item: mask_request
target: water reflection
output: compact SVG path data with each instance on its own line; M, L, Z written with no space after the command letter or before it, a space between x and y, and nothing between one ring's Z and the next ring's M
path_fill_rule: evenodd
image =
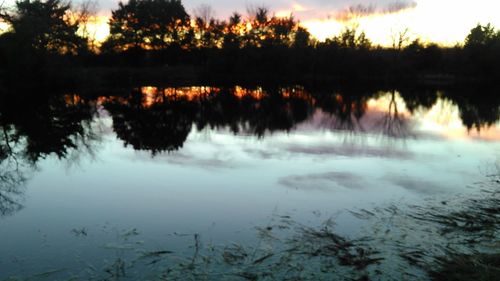
M232 233L258 221L259 226L271 209L297 213L300 223L308 222L309 211L333 212L403 197L413 202L424 196L439 196L463 191L467 184L476 180L475 169L499 145L480 141L462 142L449 137L500 141L498 121L499 97L487 95L478 100L472 95L457 95L450 91L396 89L379 91L351 90L313 90L298 86L286 87L148 87L127 88L124 93L89 95L74 93L42 95L37 97L0 97L0 216L17 216L1 220L2 254L0 262L7 270L5 276L43 272L60 268L80 268L82 264L72 264L72 251L61 258L61 249L72 249L72 243L77 243L83 254L81 260L102 261L105 242L96 226L107 220L118 227L144 229L145 239L151 241L168 233L200 233L216 243L233 239ZM38 247L40 230L49 233L51 247ZM35 266L5 261L11 257L26 257ZM60 165L80 162L82 168L69 171ZM160 250L177 250L161 243L166 249L147 249L155 254ZM99 155L100 161L86 162L94 155ZM350 219L341 229L350 232Z
M146 150L150 151L154 154L165 151L173 151L181 148L191 130L194 119L194 104L187 99L174 97L170 98L163 95L156 95L152 97L149 95L144 95L141 91L135 90L127 97L116 99L112 98L103 100L104 108L111 114L113 121L113 128L118 138L124 141L125 145L130 145L136 150Z
M94 155L102 134L97 124L102 118L99 114L105 112L112 118L112 129L125 146L130 146L135 150L149 151L152 155L180 150L193 130L227 130L234 134L263 138L276 132L290 132L294 130L324 130L339 134L362 136L368 134L384 136L389 139L404 139L417 135L418 130L435 131L446 137L480 137L491 140L498 140L499 96L492 94L483 94L480 99L476 92L456 94L452 91L418 90L365 91L353 90L309 91L300 86L286 87L181 87L177 88L144 86L119 95L103 95L99 97L86 97L76 94L54 95L42 95L34 100L21 97L3 97L0 106L0 167L0 214L9 215L22 208L23 186L27 179L26 173L35 170L37 162L52 155L70 162L77 161L81 154ZM296 186L302 177L282 181L288 186ZM308 151L323 153L321 147L307 147Z
M448 101L459 108L459 114L454 121L463 121L463 132L470 133L474 127L478 131L487 131L498 121L498 97L485 103L459 95L459 99L438 91L423 92L409 91L359 92L308 92L302 87L294 87L244 88L238 86L225 88L209 87L195 87L173 88L144 87L134 90L131 94L120 97L109 97L100 99L104 106L112 115L116 132L126 145L131 145L138 150L148 150L155 154L165 151L174 151L180 149L187 138L194 124L197 130L209 129L229 129L233 134L252 135L260 138L278 131L289 132L297 128L298 124L320 122L315 126L332 131L352 133L366 133L379 134L391 138L406 138L414 135L416 113L428 112L441 102ZM421 119L420 123L437 121ZM449 110L454 108L441 108L441 112Z
M27 177L23 173L21 164L18 159L20 156L17 150L17 145L16 136L13 135L10 127L1 125L1 129L2 131L0 135L0 216L6 216L11 215L23 208L22 202L23 200L23 187Z
M0 105L0 215L5 216L13 214L23 208L24 185L36 169L39 161L53 155L70 163L77 161L81 153L93 151L94 142L98 139L98 132L91 126L92 120L95 115L95 102L83 99L77 95L62 95L48 98L37 99L32 102L17 98L5 98Z
M432 126L438 126L441 133L448 136L456 135L458 129L461 133L476 136L480 133L496 140L496 125L499 115L499 98L494 95L485 95L478 98L474 95L455 94L451 92L420 90L362 91L356 90L308 91L303 87L262 87L244 88L239 86L227 87L182 87L176 88L147 86L134 89L128 93L114 96L105 95L95 98L86 98L77 94L55 96L35 101L8 100L0 106L2 123L14 131L8 140L25 145L23 156L28 162L35 163L49 155L56 155L60 158L67 158L69 153L83 148L92 152L92 144L99 136L92 124L100 107L110 113L113 123L113 129L119 139L136 150L150 151L154 155L181 149L193 128L200 131L206 128L214 130L226 129L235 134L255 136L261 138L276 132L287 132L306 126L337 132L383 135L390 138L406 138L414 135L419 128L428 129ZM448 115L447 120L443 120L443 115Z
M90 129L90 124L96 112L95 101L84 99L77 95L65 95L31 101L12 99L5 103L2 103L1 110L1 115L3 123L14 128L13 138L24 145L23 157L30 162L34 163L52 154L56 155L60 158L66 158L71 151L90 146L89 142L93 137L94 132Z

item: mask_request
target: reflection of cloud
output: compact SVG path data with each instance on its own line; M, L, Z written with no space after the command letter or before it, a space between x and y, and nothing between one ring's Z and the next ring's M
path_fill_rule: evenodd
M132 156L134 160L138 159L144 161L159 163L167 163L172 165L176 165L190 167L195 167L207 169L233 169L241 166L232 160L219 154L202 156L203 155L196 155L187 151L184 152L173 152L169 153L167 152L156 155L153 157L147 152L137 152Z
M269 149L263 150L265 149L248 148L243 151L251 155L255 155L260 159L266 160L269 159L274 159L278 158L278 156L279 152L273 151L272 151Z
M168 163L177 165L186 166L195 166L204 168L209 169L221 169L219 168L228 169L236 168L236 164L228 159L223 159L219 156L215 155L211 158L205 158L197 157L196 155L192 155L184 153L177 152L169 154L164 154L158 157L161 161L162 158L166 160Z
M405 176L387 175L385 179L395 185L403 188L409 191L428 195L432 194L441 193L445 191L444 189L445 187L436 183L424 180L412 178Z
M379 148L370 146L348 145L343 145L339 146L322 144L322 145L309 146L303 145L297 145L293 144L288 146L286 150L292 153L298 153L311 155L338 156L348 156L350 157L355 156L376 157L387 158L406 159L404 160L410 159L414 156L408 151L397 150L389 147L385 148Z
M286 187L295 189L310 190L318 190L325 191L332 190L336 187L351 189L359 189L363 187L363 186L358 176L351 173L343 172L327 172L329 173L311 174L299 176L290 176L279 179L278 183Z

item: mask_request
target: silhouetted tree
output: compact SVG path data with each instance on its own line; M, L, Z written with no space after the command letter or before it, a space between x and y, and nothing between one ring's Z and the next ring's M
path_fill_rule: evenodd
M393 48L398 51L402 51L405 46L410 40L409 32L409 28L407 28L397 31L393 31L391 35L392 43Z
M490 24L483 26L479 24L474 28L472 29L466 38L464 47L466 54L466 60L468 67L468 71L477 74L489 77L493 76L500 77L500 31L496 31Z
M121 51L127 50L131 48L156 49L161 49L171 45L179 44L187 33L190 22L190 18L180 0L131 0L124 5L121 1L117 10L112 11L112 15L109 22L110 28L110 35L104 44L104 48L108 50Z
M311 38L311 34L305 28L298 26L293 39L293 47L298 48L305 48L309 46L311 42L310 43Z
M291 15L290 17L280 18L274 17L270 20L268 24L270 33L266 41L266 45L273 45L284 46L288 47L292 45L294 32L297 27L297 23Z
M241 34L244 29L242 25L242 17L239 13L235 12L231 15L227 28L227 29L224 35L222 48L231 50L238 49L241 47Z
M197 35L197 39L198 43L196 45L201 48L220 48L223 44L224 38L224 34L227 32L226 27L226 22L213 19L213 18L208 22L204 22L201 18L197 17L195 23L196 21L196 29L195 34Z
M1 11L0 17L9 24L10 28L7 35L12 41L13 48L17 49L22 48L26 53L33 52L43 53L50 52L60 54L77 54L79 50L86 48L86 41L77 34L79 21L69 18L70 9L70 5L60 0L48 0L44 1L38 0L23 0L16 2L14 12L9 12Z
M365 32L358 33L357 27L346 27L341 34L331 39L327 39L326 43L335 44L343 48L356 49L369 49L371 46L371 42L366 36Z
M89 51L98 52L99 43L96 38L96 30L92 30L91 26L97 24L96 19L97 19L98 5L97 0L83 0L77 8L75 15L78 22L79 28L78 32L81 36L87 40L88 44Z
M215 19L215 11L208 5L203 5L193 11L192 19L186 12L180 0L130 0L126 4L121 2L109 21L110 35L101 47L102 54L88 54L87 40L77 34L88 34L86 24L91 16L92 0L88 0L78 12L71 12L69 4L60 0L20 0L12 12L0 8L0 20L10 23L9 31L0 35L0 68L3 72L3 83L8 83L20 73L32 74L31 79L44 75L30 70L43 69L49 61L51 66L68 62L89 65L123 65L146 66L188 65L194 69L189 73L201 74L202 78L241 77L245 79L265 78L272 80L278 78L293 80L363 79L370 80L395 80L419 78L423 81L441 77L454 78L494 79L500 77L500 33L490 25L478 25L472 29L463 46L449 48L416 40L407 46L410 38L408 28L393 33L393 47L374 46L365 33L358 30L357 19L375 11L373 6L360 5L351 7L339 15L339 19L347 21L348 25L341 33L323 42L316 42L292 15L288 17L277 17L272 15L266 6L248 7L248 18L243 20L241 14L235 13L227 20Z
M251 6L247 7L247 11L249 19L249 23L251 27L251 29L247 31L244 37L245 44L246 46L261 47L262 45L262 41L267 39L269 34L268 24L269 18L269 9L265 6L255 7Z
M211 5L205 4L203 4L194 9L194 17L196 21L200 23L200 25L206 25L211 21L215 19L215 12Z
M87 40L78 35L78 19L73 17L70 9L70 5L60 0L35 1L24 0L16 2L12 9L5 9L0 11L0 18L9 24L8 32L0 35L0 68L6 69L4 76L6 83L14 83L20 79L33 80L43 80L47 75L42 70L51 67L69 64L67 58L87 51Z
M218 47L222 45L222 39L224 35L226 23L219 21L215 19L215 13L213 9L210 5L204 4L194 10L195 32L198 43L196 44L198 47L209 48L213 48Z
M498 40L500 40L500 32L495 31L495 30L491 24L484 25L479 24L472 29L468 35L465 40L465 48L472 48L486 46L497 43Z

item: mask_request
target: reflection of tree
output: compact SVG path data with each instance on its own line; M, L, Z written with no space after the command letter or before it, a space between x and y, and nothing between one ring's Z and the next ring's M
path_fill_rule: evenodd
M499 120L500 114L500 101L498 93L498 90L483 88L479 89L469 90L469 93L450 93L449 98L458 105L462 122L466 126L468 130L476 129L477 131L493 125ZM474 93L477 92L482 92L484 96L478 98Z
M97 138L90 125L94 112L93 104L76 96L55 96L47 99L42 91L39 98L26 100L22 93L18 93L18 97L11 97L1 96L0 111L0 215L11 215L22 208L22 201L24 192L23 188L28 178L27 174L34 170L39 160L53 154L61 159L80 154L83 150L92 151L93 141Z
M23 208L22 202L23 192L22 188L27 178L24 176L19 158L20 157L17 139L13 132L11 126L1 125L0 130L1 130L0 135L0 217L10 215L18 211Z
M262 137L269 133L280 131L290 131L298 124L309 119L316 106L330 115L327 125L329 129L354 132L375 130L390 137L405 137L409 135L408 119L402 115L398 106L398 95L396 91L388 92L388 107L374 113L384 115L378 124L374 124L371 115L365 118L368 108L368 101L376 96L374 92L366 91L356 92L348 91L341 94L317 93L312 95L300 87L283 88L275 86L266 88L255 87L245 89L240 87L220 88L200 88L191 92L196 87L177 89L159 89L153 93L143 94L139 90L123 98L116 97L110 98L104 105L113 117L115 132L120 139L137 150L150 151L154 154L166 151L175 151L182 147L194 125L199 131L205 128L218 129L227 129L236 134L246 134ZM14 129L8 139L23 146L21 158L34 165L38 160L55 154L60 158L73 158L73 152L80 153L84 148L91 152L96 138L95 128L92 127L92 119L96 112L94 102L72 95L68 95L34 100L15 99L0 103L0 110L3 123ZM492 124L497 121L499 112L498 107L498 98L493 98L487 102L480 102L458 95L463 98L452 99L459 107L464 124L469 128ZM431 108L439 96L434 92L423 93L419 90L404 90L401 95L411 113L418 107ZM0 148L0 155L5 155L9 148L5 145Z
M312 111L310 101L303 97L292 96L284 97L281 92L283 89L276 89L262 90L262 97L255 97L250 94L252 90L244 90L243 96L239 98L234 95L235 89L226 89L220 94L201 104L202 113L197 120L198 127L201 128L206 125L213 127L229 127L233 133L241 133L250 134L262 137L268 132L281 131L289 131L297 124L307 119L310 115Z
M401 138L406 138L409 134L408 120L399 113L398 106L396 99L396 91L392 91L390 94L390 99L387 111L384 112L384 115L380 123L383 134L390 137Z
M161 99L149 106L143 106L141 92L135 92L122 102L109 102L105 104L105 108L110 112L113 118L113 123L114 129L118 137L124 141L126 145L131 145L136 150L148 150L155 154L166 151L173 151L181 148L191 130L194 119L191 107L193 106L187 100L181 99Z
M19 166L15 161L16 160L8 159L0 162L0 216L7 216L12 214L22 209L23 207L22 203L23 197L24 192L23 187L26 181L26 179Z
M379 133L391 137L403 138L409 136L408 119L402 115L398 107L396 91L384 93L384 99L388 98L388 103L386 108L368 108L368 101L377 97L376 93L368 93L347 91L341 94L323 94L318 96L317 101L317 105L321 110L330 116L322 121L324 126L331 130L345 131L350 132L370 132ZM427 105L419 105L419 99L411 101L413 106L418 107Z
M60 158L65 158L71 150L78 150L78 145L80 144L90 148L90 143L95 137L90 126L96 108L86 101L78 97L68 96L59 96L50 98L33 101L12 101L3 109L9 122L15 126L17 137L25 142L26 147L25 152L26 156L31 162L35 163L40 159L52 154L56 155Z
M337 94L335 95L328 95L319 99L319 107L325 112L334 117L328 126L333 130L350 131L352 132L359 131L365 130L360 122L360 120L365 114L367 107L367 96L361 95L348 94L344 95Z
M239 133L241 129L240 126L240 119L241 111L240 100L233 93L230 89L222 89L221 92L208 98L200 100L197 116L195 121L197 129L201 130L206 127L215 128L229 127L232 132Z
M438 91L432 89L424 88L419 88L417 89L406 89L398 91L400 96L404 101L406 107L410 113L413 113L416 109L420 108L425 109L429 109L437 103L438 99Z
M307 101L299 98L284 99L280 97L271 97L258 101L245 101L252 105L244 108L248 110L243 117L243 121L247 124L246 130L258 136L263 136L268 131L289 131L297 124L302 121L304 121L310 116L310 110L308 107Z
M469 104L460 107L460 116L464 124L467 128L469 130L475 129L479 131L485 127L489 127L493 125L498 121L498 117L500 116L500 112L498 107L485 106L487 107L482 108Z
M298 97L290 96L284 97L279 89L268 91L260 91L258 96L251 96L256 90L242 90L234 88L227 88L213 93L187 97L175 95L176 90L170 90L159 89L145 99L141 92L136 91L127 97L106 102L105 107L113 117L114 129L119 138L125 141L125 145L130 145L137 150L148 150L155 154L167 151L175 151L182 147L192 129L193 123L199 131L207 127L214 129L227 129L236 134L240 133L255 135L262 138L266 133L277 131L289 131L298 123L304 121L310 116L311 110L310 100Z
M316 107L331 116L322 120L329 129L338 131L379 133L392 138L405 138L410 135L409 120L400 108L402 102L408 103L409 114L418 108L431 108L438 98L437 92L425 92L420 96L418 90L406 90L400 95L395 91L388 92L384 97L378 100L377 104L387 101L385 108L374 108L369 112L368 101L379 96L379 92L359 91L355 92L349 91L342 94L331 94L319 93L312 95L300 87L283 88L279 87L263 88L259 87L249 88L234 87L228 88L218 88L192 87L179 89L171 88L154 90L154 93L143 93L136 91L126 98L110 98L105 107L113 117L115 131L120 139L137 150L147 150L155 154L167 151L175 151L182 147L194 125L199 131L205 128L216 129L227 129L235 134L253 135L259 137L278 131L290 131L298 124L310 118ZM497 120L498 112L493 111L487 120ZM487 112L485 109L480 115L484 117ZM478 121L483 124L487 121L483 119ZM468 109L462 106L462 110Z

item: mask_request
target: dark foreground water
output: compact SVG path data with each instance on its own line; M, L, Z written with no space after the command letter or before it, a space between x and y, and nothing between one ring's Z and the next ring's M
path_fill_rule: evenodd
M0 119L0 280L274 280L278 279L307 280L368 277L372 279L427 279L424 270L396 260L393 244L433 246L428 241L443 239L432 227L418 228L420 222L399 214L422 210L444 211L435 206L461 207L472 198L483 198L484 184L495 175L500 149L499 105L493 101L450 96L443 92L405 94L397 91L362 94L310 93L300 87L268 89L235 87L225 88L195 87L174 88L140 87L124 93L91 97L70 93L31 104L21 101L2 105ZM383 237L388 244L376 250L369 240ZM325 238L334 245L322 247Z

